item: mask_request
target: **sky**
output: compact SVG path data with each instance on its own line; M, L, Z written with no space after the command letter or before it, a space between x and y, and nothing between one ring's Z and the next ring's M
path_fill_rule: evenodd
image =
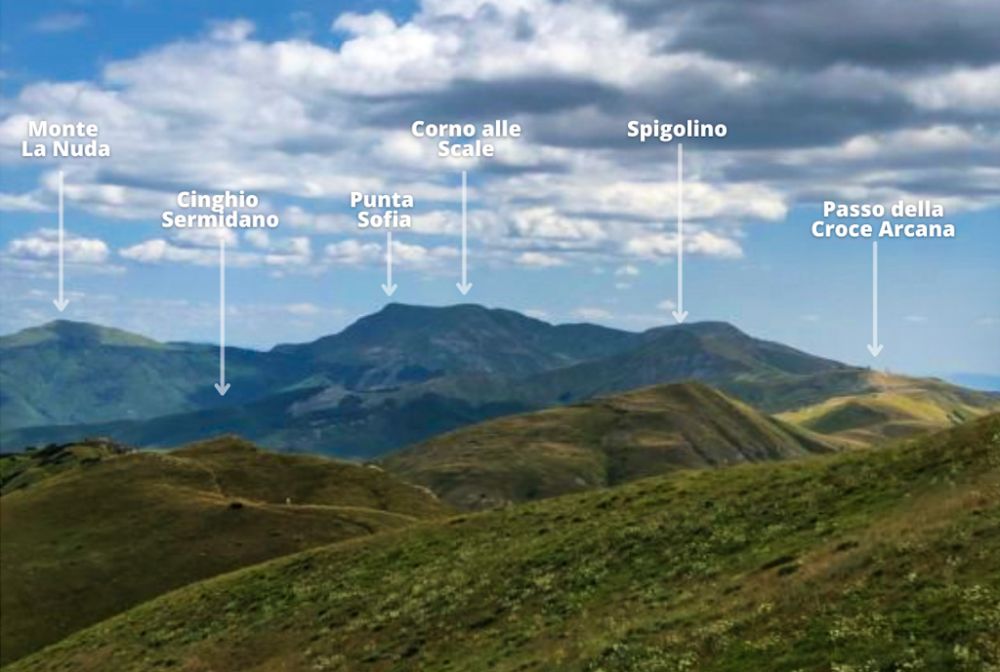
M393 234L395 302L439 305L468 302L513 309L553 322L588 321L633 330L671 323L678 298L676 145L627 139L627 121L698 119L728 125L726 138L684 140L684 307L691 321L726 319L749 333L843 361L914 374L1000 374L1000 45L1000 5L992 0L762 0L660 1L654 0L427 0L412 2L66 0L4 4L0 18L0 334L64 317L116 326L161 339L215 342L218 337L218 243L211 234L163 230L159 219L181 191L245 190L261 196L260 211L280 215L277 230L227 233L227 340L260 349L335 332L385 305L385 233L359 229L347 202L352 191L413 194L413 227ZM926 200L944 205L955 239L885 240L879 244L879 358L871 358L871 243L866 240L817 240L809 233L826 200L866 204ZM413 138L408 127L415 120L478 123L505 118L522 126L522 138L498 141L495 159L440 159L432 140ZM113 153L109 159L28 159L20 157L27 121L96 122ZM57 174L65 175L65 313L57 314ZM468 296L461 296L461 171L468 174Z

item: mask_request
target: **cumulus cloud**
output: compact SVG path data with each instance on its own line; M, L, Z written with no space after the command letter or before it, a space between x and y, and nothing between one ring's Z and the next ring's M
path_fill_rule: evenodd
M43 228L22 236L12 238L0 252L0 269L3 273L18 276L37 276L47 278L54 277L57 271L57 262L59 251L58 230ZM110 249L106 242L97 238L85 237L66 231L64 235L63 255L65 265L75 273L118 274L124 271L123 267L112 263Z
M244 236L252 249L240 249L240 237L233 229L180 229L170 238L154 238L120 249L118 254L124 259L143 264L177 263L201 266L214 266L220 263L219 241L223 239L227 243L226 264L235 267L269 267L273 268L307 270L312 260L311 241L305 237L277 237L260 230L248 230Z
M245 19L237 19L230 21L220 21L212 22L211 29L209 34L211 39L223 42L239 42L247 39L255 30L255 26L253 22Z
M37 191L20 194L0 193L0 211L41 212L46 212L52 210L51 206L44 202Z
M16 238L9 242L6 251L8 256L12 258L40 260L57 258L59 251L58 231L51 229L41 229L26 237ZM105 263L111 254L108 245L101 239L81 237L67 233L64 243L64 259L67 263L95 265Z
M612 268L676 253L669 226L677 205L672 146L627 140L626 120L698 118L730 125L725 140L686 140L685 216L693 226L686 253L738 259L747 230L830 196L866 200L939 197L953 210L1000 204L1000 96L998 90L1000 8L988 0L943 0L903 14L863 0L842 3L720 0L716 2L633 0L470 2L425 0L404 20L379 12L341 14L330 22L337 40L263 39L245 19L210 24L186 39L107 63L92 81L30 83L7 100L0 123L0 164L11 165L29 119L97 122L114 155L101 163L82 159L67 167L66 202L105 218L135 222L158 218L180 189L247 189L268 199L297 233L351 235L357 224L345 204L349 191L410 191L418 201L411 237L399 242L398 262L412 268L434 268L451 260L458 227L459 169L470 169L469 232L490 263L541 267L601 260ZM408 134L413 119L483 122L503 116L523 125L523 139L499 142L495 161L439 161L432 142ZM234 258L249 264L380 264L384 251L379 244L346 237L313 256L307 237L253 234ZM207 252L190 240L161 238L126 248L134 259L182 257L196 263ZM33 192L0 195L0 209L43 212L53 201L55 171L47 170Z
M364 243L355 239L347 239L334 243L328 244L324 249L325 260L333 263L351 266L366 265L377 262L382 259L382 247L376 243Z
M710 256L729 258L740 258L743 254L742 248L736 240L708 231L701 230L685 236L684 248L686 252L698 253ZM635 237L626 241L624 248L629 255L647 259L654 259L673 256L677 254L678 238L676 234L666 234L658 233Z
M559 258L551 255L539 252L525 252L516 257L516 263L522 266L538 268L547 268L565 265L565 262Z
M218 252L204 248L179 246L163 238L149 240L124 248L119 251L120 256L128 260L144 263L176 262L205 266L219 264ZM230 256L230 263L234 261Z

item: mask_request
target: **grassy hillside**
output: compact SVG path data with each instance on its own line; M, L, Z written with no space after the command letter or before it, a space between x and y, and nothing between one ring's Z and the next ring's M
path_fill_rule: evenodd
M218 367L218 349L211 345L161 343L127 332L85 323L60 320L0 338L0 425L5 431L30 426L146 419L171 413L238 404L274 393L306 376L309 370L307 362L280 355L233 348L227 348L227 373L232 386L231 394L221 398L211 386ZM57 440L44 436L43 444Z
M973 391L957 387L936 379L904 377L869 371L867 391L836 397L779 415L783 420L831 437L858 445L870 445L882 441L913 436L949 427L1000 409L1000 395Z
M33 450L27 453L0 453L0 495L7 494L16 490L26 488L65 471L78 468L131 452L133 449L107 439L93 439L76 444L62 445L53 444L39 450Z
M1000 468L1000 416L995 415L932 437L882 450L862 450L806 460L680 472L605 490L456 518L314 550L191 586L140 606L12 666L12 672L58 670L212 670L216 672L350 670L516 670L632 672L689 670L739 672L801 670L995 670L1000 664Z
M426 492L400 482L377 469L310 457L267 454L237 439L221 438L169 453L121 452L102 442L53 448L27 456L4 457L0 463L11 476L0 499L0 578L2 582L0 644L3 662L10 661L160 594L198 580L311 547L408 525L417 519L443 514L445 507Z
M451 432L386 457L381 464L405 480L427 486L445 500L460 508L473 509L554 496L619 483L680 468L717 466L794 457L813 452L830 452L833 446L804 431L781 424L699 383L685 383L648 388L579 404L489 421Z

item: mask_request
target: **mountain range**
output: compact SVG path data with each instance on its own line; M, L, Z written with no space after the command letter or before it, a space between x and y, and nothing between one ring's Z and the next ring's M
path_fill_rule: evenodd
M689 380L706 383L762 412L805 422L817 432L829 428L844 441L862 442L946 426L997 407L998 395L971 391L936 380L891 376L829 360L747 335L730 324L711 322L667 326L636 333L587 324L553 325L512 311L471 305L431 307L391 304L340 332L309 343L280 345L267 352L227 347L229 393L221 398L214 389L218 352L213 345L162 342L96 325L59 321L0 338L0 447L6 450L104 435L138 446L173 446L224 433L236 433L269 448L369 459L454 429L496 417L573 403L648 386ZM869 406L873 395L892 395L892 413L844 413L840 406L859 399Z

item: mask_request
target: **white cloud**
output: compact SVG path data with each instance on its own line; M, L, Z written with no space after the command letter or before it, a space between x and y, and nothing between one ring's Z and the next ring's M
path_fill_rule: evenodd
M376 243L363 243L355 239L347 239L336 243L328 244L324 249L325 259L335 264L340 264L352 266L373 264L383 258L382 247Z
M59 12L44 16L37 20L32 26L35 31L45 33L59 33L75 31L85 27L89 24L89 18L86 14L78 12Z
M6 254L12 258L41 260L58 258L59 249L58 231L51 229L42 229L29 236L11 240L7 245ZM103 241L96 238L86 238L67 233L64 242L64 258L67 263L95 265L105 263L110 255L109 246Z
M1000 111L1000 63L980 68L961 68L928 77L917 79L906 87L908 94L914 102L922 107L933 110Z
M287 307L288 312L297 316L311 316L318 315L322 310L314 304L306 302L290 304Z
M519 236L538 239L560 239L598 241L603 240L607 235L600 223L592 219L567 217L552 207L546 207L529 208L514 212L512 219L512 227Z
M427 247L417 244L410 244L395 240L393 240L393 259L395 264L398 260L400 267L424 270L440 269L445 262L456 260L459 256L458 250L453 247L443 246Z
M201 266L214 266L219 264L220 255L218 244L220 236L227 241L226 262L231 267L257 267L261 266L285 269L308 271L312 258L311 241L305 237L278 238L269 236L249 236L253 250L240 250L238 246L239 238L234 230L225 229L182 229L171 239L161 238L151 239L120 249L118 255L133 262L149 264L177 263Z
M723 235L703 230L685 235L685 252L725 258L739 258L744 254L738 242ZM624 245L625 254L645 259L654 259L673 256L677 254L678 240L676 234L667 234L658 233L637 236L626 241Z
M29 193L20 194L0 193L0 211L44 212L52 211L52 207L42 201L38 192L34 191Z
M124 258L133 261L152 264L166 262L186 263L205 266L219 264L219 252L207 248L185 247L176 245L164 239L151 239L119 250L119 254Z
M630 264L626 264L616 269L615 274L616 276L635 277L640 275L640 270L635 266Z
M270 233L265 229L250 229L244 232L244 237L250 245L258 249L268 249L271 243Z
M608 311L604 309L596 307L579 307L572 312L573 316L580 319L591 321L600 321L612 318L612 314Z
M236 231L228 228L184 228L175 230L173 234L175 243L188 247L210 248L218 249L220 240L224 240L228 248L238 245L239 239Z
M522 266L537 268L550 268L565 265L565 262L561 259L545 253L537 252L524 252L516 258L515 263Z
M666 312L670 312L676 309L676 303L669 299L667 299L662 301L657 304L657 308L662 311Z
M212 22L209 35L211 39L223 42L240 42L245 40L251 36L255 30L255 26L253 22L245 19L235 19L237 20Z
M457 235L458 166L434 158L434 141L412 138L407 121L435 117L443 105L476 104L493 85L527 133L518 141L498 141L499 156L470 183L470 231L493 264L601 263L613 268L634 259L661 259L674 253L670 230L678 201L671 162L660 152L642 152L624 144L624 118L658 114L662 94L709 102L713 109L733 109L786 94L785 70L751 59L741 62L685 47L685 22L636 22L619 5L531 0L505 2L424 0L412 16L398 21L385 13L344 13L331 22L339 39L316 43L300 37L266 42L245 19L212 23L193 37L156 47L132 57L109 61L94 81L29 83L7 102L0 124L0 159L6 169L16 154L28 119L97 122L114 155L101 163L81 159L67 167L66 199L73 206L108 219L155 221L182 187L245 189L270 199L280 208L284 227L344 235L357 232L353 214L343 211L348 192L408 191L417 197L412 234L431 237ZM881 68L839 64L817 70L797 96L826 110L897 100L921 107L921 126L903 123L848 139L820 128L806 150L783 147L794 128L779 142L736 134L705 152L693 144L686 163L685 214L692 227L689 251L724 258L740 258L746 227L787 217L790 207L849 192L852 199L897 198L938 185L943 193L962 185L968 194L954 194L949 207L976 207L997 202L999 139L994 124L954 120L997 109L997 67L949 66L896 73ZM0 195L0 208L41 212L54 201L54 170L47 171L35 192ZM360 243L314 257L312 262L382 263L377 243ZM447 247L437 240L401 250L401 263L430 268L451 258ZM307 257L300 251L258 260L277 265ZM269 243L256 233L245 243L267 255Z

